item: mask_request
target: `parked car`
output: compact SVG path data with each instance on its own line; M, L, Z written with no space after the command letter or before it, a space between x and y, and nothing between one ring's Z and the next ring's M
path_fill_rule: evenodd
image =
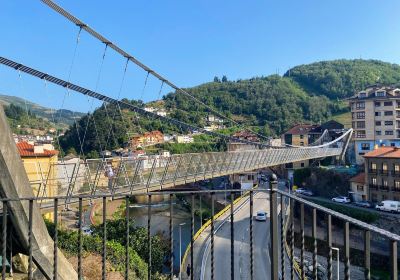
M310 196L314 196L314 194L311 190L304 188L300 188L296 190L295 193L301 195Z
M354 202L354 205L361 207L367 208L371 208L373 207L373 203L369 201L361 200L363 201L358 201Z
M336 197L332 198L333 203L334 202L343 203L349 203L351 202L349 197L341 196Z
M258 211L255 218L258 221L266 221L267 219L267 213L264 211Z
M82 228L83 234L88 235L92 235L93 231L94 230L90 229L90 227L84 227Z
M376 209L381 211L385 211L395 213L399 213L400 211L400 202L398 201L386 200L376 205Z

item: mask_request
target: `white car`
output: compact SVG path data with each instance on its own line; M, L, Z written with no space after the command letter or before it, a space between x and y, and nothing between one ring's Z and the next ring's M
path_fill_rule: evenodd
M92 235L93 231L94 230L90 229L90 227L83 227L82 230L83 234L88 235Z
M350 198L343 196L340 196L332 198L333 203L334 202L343 203L348 203L352 202L350 200Z
M267 213L264 211L258 211L256 217L254 218L258 221L266 221L267 219Z

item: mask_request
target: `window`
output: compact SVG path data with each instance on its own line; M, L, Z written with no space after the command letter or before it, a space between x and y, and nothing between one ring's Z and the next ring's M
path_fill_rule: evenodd
M385 111L384 114L386 116L392 116L393 115L393 111Z
M361 131L357 131L356 134L356 138L365 138L366 137L365 130L359 130Z
M377 91L376 94L377 97L384 97L386 94L386 92L384 91Z
M381 135L381 131L376 131L376 135Z
M391 130L387 130L386 132L385 130L385 135L393 135L393 131Z
M395 143L391 143L391 145L390 143L391 147L395 147Z
M376 181L377 182L375 177L373 178L372 179L372 183L371 181L372 185L376 186L377 185Z
M375 124L376 126L380 126L381 125L381 121L376 121Z
M382 169L383 171L387 171L388 170L388 166L387 163L383 163L382 165Z
M358 121L357 124L357 128L365 128L365 121Z
M304 167L304 163L301 163L301 167Z
M364 186L362 185L357 185L357 191L364 191Z
M356 105L356 109L365 109L365 102L357 102Z
M300 146L304 146L304 142L300 142Z
M381 103L379 102L375 102L374 105L375 103L375 107L380 107Z
M393 121L385 121L384 124L387 125L393 125Z
M365 98L366 96L366 92L360 92L359 95L360 98Z
M371 165L371 169L374 170L376 170L377 166L376 163L372 163Z
M394 183L394 187L396 191L400 191L400 181L395 180Z
M300 135L300 139L304 139L304 135Z
M365 112L357 112L356 115L357 119L365 119ZM389 111L389 112L393 113L394 112Z
M394 171L396 172L400 172L400 165L398 164L394 164Z
M393 105L392 101L386 101L388 102L384 102L384 106L392 106Z
M370 144L368 143L362 143L361 146L361 150L370 150Z
M381 112L375 112L375 116L381 116Z

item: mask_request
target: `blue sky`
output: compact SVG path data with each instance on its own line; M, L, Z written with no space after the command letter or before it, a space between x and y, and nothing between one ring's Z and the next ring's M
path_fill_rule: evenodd
M289 67L316 61L343 58L372 58L400 64L400 25L395 13L400 10L400 1L341 0L331 1L308 0L300 1L241 1L237 0L225 1L206 0L198 1L162 1L158 0L134 1L122 0L98 1L58 0L59 4L140 60L182 87L194 86L212 80L214 76L227 75L229 79L247 78L278 73L283 74ZM73 55L78 28L51 10L39 1L3 0L0 5L0 28L1 34L0 55L62 78L67 79ZM104 45L82 32L70 80L91 89L96 89L100 92L114 97L118 96L125 61L111 50L107 50L98 85L97 81ZM50 85L45 89L44 82L23 75L20 80L16 71L0 66L0 93L24 97L37 103L58 109L62 107L82 111L91 110L91 101L72 93L62 102L65 90ZM158 98L160 83L151 78L142 96L145 73L131 63L119 97L142 98L147 101ZM164 88L162 94L169 92L170 88Z

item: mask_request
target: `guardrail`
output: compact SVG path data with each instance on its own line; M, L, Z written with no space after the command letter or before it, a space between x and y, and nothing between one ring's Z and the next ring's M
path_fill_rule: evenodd
M312 230L313 279L316 279L318 271L318 260L319 256L317 238L317 213L323 213L327 218L327 243L329 248L327 256L328 271L328 279L332 279L332 219L336 218L343 222L344 238L344 279L350 279L350 224L364 231L364 253L365 261L364 266L365 278L369 279L371 275L371 233L379 234L380 238L387 239L390 249L389 257L390 261L389 270L391 274L391 279L398 279L397 260L397 244L400 240L400 236L326 208L293 195L277 189L277 182L273 181L270 189L253 189L248 191L250 206L249 225L250 259L248 264L251 269L249 279L257 279L253 270L253 237L253 231L252 226L253 194L263 192L269 194L270 214L269 248L271 263L271 274L263 276L272 279L286 279L288 264L292 278L297 271L302 279L306 279L305 268L305 207L311 208ZM20 201L27 205L30 212L26 227L27 231L22 233L28 236L28 279L33 279L33 261L32 251L36 249L32 247L32 229L35 225L32 218L33 206L39 201L37 197L31 198L0 198L0 204L3 210L1 234L2 279L6 277L6 264L10 246L8 242L11 233L8 222L13 203ZM169 197L169 247L170 252L168 260L171 265L168 274L170 279L174 279L173 263L175 250L173 245L173 225L174 211L173 198L175 194L187 195L193 199L197 195L210 194L210 191L178 191L176 192L140 192L133 194L147 196L147 239L151 241L152 217L152 196L161 195ZM101 195L97 196L78 196L74 198L78 201L77 229L78 235L76 248L78 263L78 279L82 279L85 268L82 264L83 248L83 227L82 222L83 216L82 201L91 198L102 200L103 212L102 222L105 224L107 213L107 202L109 198L124 199L128 208L131 204L130 200L133 195ZM238 203L240 197L214 216L198 231L194 233L194 210L191 211L191 242L188 250L193 251L193 243L204 229L210 226L212 235L217 219L231 208L231 235L230 242L231 274L230 278L234 280L234 230L235 222L233 218L232 206ZM125 279L129 279L130 272L129 259L130 242L129 227L130 220L129 211L126 211L125 221L127 226L125 252L125 270L123 271ZM104 225L101 237L102 251L102 280L107 278L106 264L107 254L107 231ZM53 256L54 279L57 279L58 263L58 233L56 229L53 236L54 242L54 249L47 252ZM296 264L294 257L294 226L300 227L300 264ZM151 242L147 242L148 258L144 261L148 263L146 279L153 279ZM62 202L70 197L44 198L53 202L54 217L59 215L58 209ZM228 192L232 195L243 192L240 190L216 190L211 193L213 203L216 194ZM300 207L300 221L298 226L294 224L294 208L296 203ZM229 279L228 267L215 267L215 255L211 259L211 268L206 267L206 269L223 269ZM281 205L282 210L290 206L289 217L285 220L285 212L278 210ZM198 275L193 275L194 269L191 265L190 270L190 279L198 279ZM211 255L219 244L211 244ZM55 228L59 227L58 219L54 218L54 224ZM286 238L288 233L290 241L287 245ZM185 259L189 256L186 250ZM288 252L289 260L285 259ZM191 264L194 259L191 255ZM282 197L278 201L278 195Z

